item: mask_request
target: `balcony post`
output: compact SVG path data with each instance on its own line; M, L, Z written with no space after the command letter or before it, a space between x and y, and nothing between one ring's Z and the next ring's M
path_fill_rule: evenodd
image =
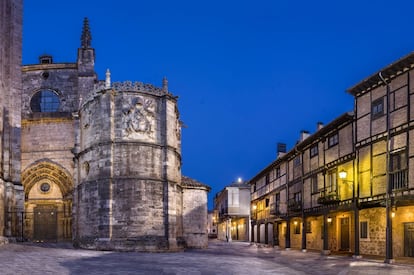
M286 226L286 231L285 244L285 248L286 250L290 250L291 246L290 233L290 221L289 217L286 221L287 225Z
M328 238L328 227L329 225L327 219L328 219L328 215L326 212L323 216L323 225L324 223L323 230L323 248L322 255L328 255L330 254Z
M391 140L391 134L390 105L391 107L390 100L390 88L389 83L386 82L380 71L379 76L382 81L386 86L386 129L387 133L386 140L386 199L385 197L386 210L386 257L384 261L386 263L394 263L393 256L392 233L391 207L392 207L391 203L392 185L390 171L390 162Z
M307 217L303 216L302 221L302 252L306 252L307 251L306 246L306 241L307 227L306 218Z
M356 258L361 258L359 246L360 246L360 239L359 220L359 211L356 198L354 198L355 202L354 200L354 227L355 237L354 235L355 243L354 253L353 257Z

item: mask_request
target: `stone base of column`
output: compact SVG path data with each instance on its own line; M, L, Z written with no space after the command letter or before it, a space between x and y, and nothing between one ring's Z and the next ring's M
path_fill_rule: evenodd
M305 253L307 252L307 249L302 249L301 251Z
M361 255L353 255L352 258L357 259L361 259L364 257Z
M386 259L385 258L384 263L391 264L395 263L395 260L393 259Z
M9 243L9 239L5 237L1 236L0 237L0 245L7 244Z
M331 251L329 250L322 250L321 253L321 255L330 255L331 253Z

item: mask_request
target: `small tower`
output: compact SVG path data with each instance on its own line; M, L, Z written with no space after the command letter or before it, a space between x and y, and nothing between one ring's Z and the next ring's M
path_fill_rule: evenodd
M81 38L81 46L78 50L78 56L77 63L78 67L79 85L79 98L87 98L89 93L93 90L94 83L96 82L97 77L94 69L95 55L95 50L91 46L92 35L91 34L88 18L84 18L82 31Z
M91 48L91 42L92 38L89 25L89 20L85 16L83 24L83 28L81 38L81 45L83 49L87 49Z
M166 77L164 77L162 81L162 88L163 92L168 93L168 81Z

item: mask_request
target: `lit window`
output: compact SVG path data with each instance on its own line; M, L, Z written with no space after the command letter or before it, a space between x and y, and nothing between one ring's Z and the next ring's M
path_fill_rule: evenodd
M311 221L306 221L306 233L312 233Z
M44 90L37 92L31 99L30 105L32 112L54 112L58 111L60 105L60 101L58 95L54 92L50 90Z
M294 227L294 234L300 234L300 223L296 221L295 220Z
M382 116L384 113L384 97L377 99L372 102L371 109L372 115L372 119L375 119Z
M337 189L337 182L336 171L334 170L332 170L327 173L326 184L326 191L328 191L330 193L336 193Z

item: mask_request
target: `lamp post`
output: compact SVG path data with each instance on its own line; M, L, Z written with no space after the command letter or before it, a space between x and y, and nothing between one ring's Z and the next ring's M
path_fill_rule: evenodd
M355 248L354 249L354 253L353 257L355 258L359 258L363 257L360 254L359 248L360 244L359 227L359 216L358 201L356 197L355 182L351 180L347 180L347 173L343 168L338 174L343 183L350 185L352 188L352 197L354 214L354 218L355 222L354 227L355 236L354 237L354 244Z

